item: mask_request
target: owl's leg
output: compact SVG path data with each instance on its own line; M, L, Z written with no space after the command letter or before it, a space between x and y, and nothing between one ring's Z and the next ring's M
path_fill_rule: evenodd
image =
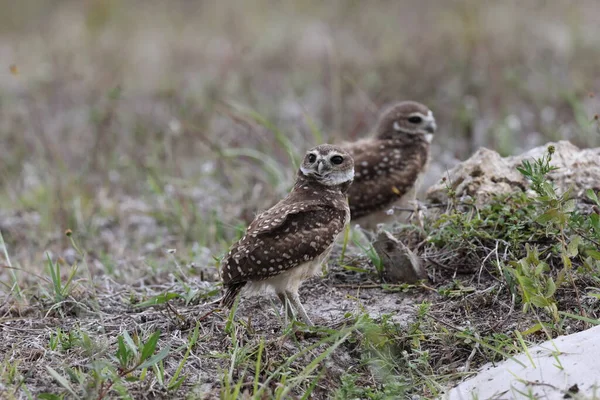
M367 229L360 227L360 230L363 235L369 243L372 243L376 238L376 232L372 230Z
M300 300L298 293L290 291L286 291L286 295L288 299L306 325L310 326L314 326L307 314Z
M291 302L288 298L286 294L287 293L277 293L278 298L279 298L282 303L286 317L286 323L288 318L291 320L295 319L294 318L294 314L291 306Z
M427 206L423 203L416 199L409 202L414 208L414 211L412 212L408 218L408 220L412 222L416 217L418 223L422 230L423 228L424 230L424 221L425 215L427 211Z

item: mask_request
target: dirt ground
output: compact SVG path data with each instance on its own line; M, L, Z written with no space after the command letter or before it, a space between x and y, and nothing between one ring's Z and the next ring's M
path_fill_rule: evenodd
M382 283L364 254L348 255L349 264L364 267L364 272L349 270L338 263L341 247L337 246L332 255L326 277L308 280L301 289L301 297L310 316L319 327L312 331L286 324L280 313L280 306L274 296L243 298L237 311L233 333L227 329L228 311L219 309L215 302L220 296L217 283L209 276L177 278L172 275L139 280L133 284L120 284L106 276L96 278L92 287L85 280L77 281L69 297L55 304L33 297L25 307L22 302L7 301L1 306L0 352L13 360L17 359L27 393L18 387L4 387L4 396L22 398L29 392L34 398L41 393L60 393L65 389L47 373L47 365L59 370L65 365L87 369L93 359L114 351L117 335L123 331L143 333L161 330L160 346L171 345L172 352L164 359L165 375L171 375L176 371L194 326L198 323L200 338L181 372L186 378L177 391L167 391L153 380L149 383L131 383L127 389L133 398L176 398L180 397L223 398L223 375L228 371L233 381L242 380L246 389L252 385L253 375L248 373L248 365L232 363L232 349L251 348L264 341L265 363L264 379L281 365L311 345L316 346L287 365L290 371L300 371L316 357L328 350L328 342L320 343L332 333L355 325L360 318L368 318L375 326L393 328L384 337L393 342L390 354L407 362L416 355L410 343L417 330L421 339L420 350L427 352L427 365L448 387L471 374L483 363L503 359L499 355L469 343L468 337L493 336L508 338L516 331L525 331L539 322L550 321L545 314L524 314L515 303L505 284L484 268L476 274L455 274L428 264L428 281L415 285ZM343 376L351 374L359 386L385 388L386 379L369 360L360 345L362 335L369 335L369 329L357 329L353 334L354 340L344 341L325 360L311 398L330 398ZM49 351L48 342L58 329L64 332L87 332L93 343L92 347L78 346L61 351ZM144 301L170 292L188 296L190 286L194 292L186 301L178 298L156 306L136 307ZM560 310L577 310L572 290L561 291ZM560 327L561 333L572 333L589 327L585 322L571 320ZM428 397L427 385L409 382L406 392ZM600 304L596 300L586 306L590 317L600 315ZM541 331L528 338L528 344L542 341L547 337ZM289 396L300 398L304 389L300 386L290 392ZM583 280L578 283L579 290L585 290L592 282ZM276 391L279 383L272 381L271 390ZM510 345L514 339L509 339L506 351L511 352Z

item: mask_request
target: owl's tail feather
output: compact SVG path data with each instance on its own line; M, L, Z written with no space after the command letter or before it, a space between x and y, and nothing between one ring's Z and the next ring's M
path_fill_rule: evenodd
M231 308L236 298L246 284L246 282L241 282L239 283L235 283L227 286L226 292L222 299L221 298L220 306L223 307Z

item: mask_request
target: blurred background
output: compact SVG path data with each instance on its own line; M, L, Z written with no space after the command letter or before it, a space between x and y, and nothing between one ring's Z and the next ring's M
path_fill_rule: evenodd
M355 139L368 134L382 105L409 98L431 106L439 125L432 152L433 162L423 188L434 182L448 169L483 145L508 156L550 141L566 139L581 147L600 146L598 123L600 84L600 9L597 0L559 1L540 0L495 2L474 0L324 1L59 0L1 0L0 10L0 227L14 264L27 269L41 268L45 250L69 263L76 257L63 232L71 228L91 259L92 273L109 274L119 280L168 269L164 250L178 249L177 257L192 267L212 265L257 211L271 205L290 188L298 161L305 150L319 143Z

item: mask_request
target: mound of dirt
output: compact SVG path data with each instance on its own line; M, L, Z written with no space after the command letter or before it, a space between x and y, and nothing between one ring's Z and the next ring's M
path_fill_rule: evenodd
M496 195L508 194L518 190L525 191L528 185L525 177L519 173L516 168L525 160L531 160L541 158L547 151L549 146L554 146L555 150L550 164L559 168L550 173L549 177L561 194L572 187L575 197L582 197L584 191L589 188L600 190L600 148L580 149L567 141L560 141L535 148L520 155L502 158L497 152L481 147L472 157L458 165L448 172L446 176L426 191L426 199L433 204L448 203L448 188L455 192L457 198L463 198L469 195L479 205L487 203Z

